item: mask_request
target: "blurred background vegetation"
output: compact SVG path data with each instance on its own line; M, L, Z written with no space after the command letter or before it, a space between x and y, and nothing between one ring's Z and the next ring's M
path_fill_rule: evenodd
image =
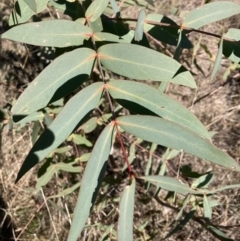
M18 184L14 184L17 173L32 144L32 132L33 124L28 124L23 127L12 127L8 115L12 104L26 87L54 58L56 50L51 48L31 46L5 40L1 40L0 51L0 105L1 111L0 178L0 240L66 240L77 198L79 182L83 172L71 174L63 171L54 174L49 183L42 188L38 188L37 175L40 165L30 171ZM218 40L195 32L189 36L195 48L182 51L180 62L191 71L198 85L197 90L171 85L166 93L187 107L214 133L213 141L215 145L229 153L239 163L240 149L240 89L239 66L226 59L222 60L221 68L214 80L210 82L210 77L217 51ZM106 176L99 197L80 240L116 240L116 232L118 213L118 203L128 172L122 171L124 163L119 145L117 142L110 158ZM134 221L135 240L160 240L167 235L172 228L172 224L182 204L182 200L166 196L167 192L162 191L155 199L143 187L137 187ZM214 209L212 222L234 240L240 240L239 226L240 222L239 190L235 189L221 192L215 199L222 204ZM196 8L205 2L201 0L194 1L178 0L162 1L154 0L154 7L145 3L150 1L134 1L126 0L121 8L123 17L136 18L140 9L145 7L147 11L165 14L178 23L183 12ZM240 175L225 169L199 160L187 154L180 155L169 161L169 175L179 171L179 167L190 168L194 171L200 173L207 170L212 170L215 177L210 187L240 182ZM202 226L201 218L204 214L200 213L168 240L215 240L211 234ZM147 143L138 141L131 136L126 136L126 145L129 150L129 156L135 157L133 164L135 172L142 175L147 166L151 146ZM98 121L99 127L86 134L87 139L81 144L70 142L65 143L67 150L64 155L57 154L57 159L68 159L88 153L101 129L101 119L110 117L99 115ZM240 15L201 28L205 31L221 34L231 27L240 28ZM0 0L0 34L9 29L8 20L13 9L14 1ZM30 19L36 21L53 18L66 18L66 16L55 10L49 5L47 10ZM157 169L159 161L163 153L163 149L159 146L153 154L153 170ZM171 46L164 44L158 50L170 56L175 49ZM85 166L86 156L80 164L83 171ZM43 126L48 124L49 119L44 118ZM62 193L65 189L69 190L70 194ZM103 101L101 109L107 108ZM240 4L239 0L233 1Z

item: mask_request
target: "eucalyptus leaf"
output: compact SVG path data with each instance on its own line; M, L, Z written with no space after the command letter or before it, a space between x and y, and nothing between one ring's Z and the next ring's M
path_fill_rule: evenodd
M93 50L86 48L81 48L72 51L63 55L59 57L55 60L42 71L31 83L28 87L20 96L17 101L12 108L13 115L20 116L25 116L35 111L45 107L51 100L56 99L55 95L59 99L73 90L82 84L82 82L88 78L92 70L93 64L95 60L95 53Z
M16 26L12 28L0 36L4 39L7 39L33 45L41 46L64 47L83 45L84 40L90 39L89 38L92 33L92 29L79 23L67 20L45 20L45 21L29 23L24 24Z
M224 19L240 13L240 5L229 1L216 1L218 2L213 2L206 4L203 5L191 11L185 15L182 25L186 27L191 28L197 29L205 25Z
M122 43L120 44L108 44L103 46L98 49L98 53L100 58L101 63L108 69L118 74L134 79L141 80L164 81L182 85L190 87L195 88L196 86L195 82L191 74L181 65L178 62L167 56L145 47L140 46L131 44L126 44Z
M139 137L147 141L156 143L174 149L179 150L183 150L188 153L196 156L210 162L230 168L233 170L240 171L240 167L237 162L228 155L222 151L206 140L197 135L193 132L177 124L170 121L165 120L158 117L146 116L125 116L119 117L116 120L119 126L127 132L134 135Z
M94 147L89 160L82 179L82 182L77 202L71 227L67 241L76 241L80 235L89 215L91 207L94 203L96 196L101 184L105 171L106 166L106 162L110 153L114 128L113 122L107 126L105 128L102 132L97 141Z
M124 189L122 197L120 203L120 212L118 226L118 241L133 241L133 225L134 205L134 201L135 187L136 185L134 177L131 181L131 184Z
M83 117L96 107L100 99L103 89L103 83L97 82L87 87L81 91L70 100L67 103L61 112L47 129L43 133L39 138L27 156L18 174L16 182L27 172L34 166L60 145L71 133ZM78 106L77 111L74 107L75 107Z

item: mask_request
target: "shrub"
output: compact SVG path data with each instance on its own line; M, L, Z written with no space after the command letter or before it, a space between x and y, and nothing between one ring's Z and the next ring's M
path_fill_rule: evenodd
M183 151L210 162L236 171L240 170L239 165L227 154L211 144L211 135L203 124L185 107L164 93L169 83L194 88L198 87L191 73L178 62L182 49L190 49L194 47L188 37L193 31L214 36L219 39L218 52L212 73L211 80L219 70L222 54L234 62L239 62L239 49L240 29L231 29L221 36L199 30L203 26L240 13L240 5L226 1L208 3L185 14L180 25L164 15L156 14L147 14L141 10L137 19L121 18L118 4L114 0L74 1L65 1L41 0L37 1L18 0L9 21L9 25L16 25L2 35L2 38L39 46L55 48L56 57L29 85L20 96L11 109L13 121L19 125L34 121L33 136L33 146L26 158L17 176L17 182L35 165L46 158L49 160L59 153L66 153L70 148L61 144L66 140L79 145L92 146L92 142L87 139L88 134L96 130L97 126L103 126L101 134L97 137L90 155L77 156L70 161L63 161L55 163L48 162L48 166L39 177L37 187L45 186L55 173L60 171L81 172L82 168L77 163L88 160L81 182L80 190L68 239L72 241L77 240L83 229L102 183L111 150L116 140L120 145L129 176L129 183L123 190L119 206L118 240L133 240L133 228L134 196L136 184L145 181L147 191L150 185L156 186L156 191L153 197L162 189L182 195L184 199L179 213L175 219L179 220L183 215L183 211L190 202L193 208L172 230L167 237L172 235L192 218L198 208L204 209L204 227L221 240L227 240L226 235L211 223L212 209L216 204L212 196L223 189L238 188L239 184L227 186L212 190L208 188L213 176L211 172L200 174L187 171L184 176L178 175L174 177L166 176L167 161ZM143 176L138 176L130 164L134 157L134 151L128 155L123 140L123 131L151 144L150 154L154 152L158 146L167 147L157 173L151 174L151 158ZM34 15L45 10L49 5L70 16L73 20L57 19L25 23ZM157 51L149 43L149 38L157 43L162 42L176 47L173 59ZM44 120L47 126L38 138L39 124ZM72 93L76 94L64 105L64 98ZM137 23L134 31L128 28L128 22ZM195 178L189 187L187 177ZM103 105L103 112L92 111ZM149 81L155 81L154 86Z

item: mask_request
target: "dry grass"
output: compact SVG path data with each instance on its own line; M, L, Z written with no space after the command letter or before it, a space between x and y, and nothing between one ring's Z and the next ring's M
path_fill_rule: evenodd
M70 218L68 213L73 213L75 202L76 204L77 193L61 198L47 199L52 195L57 194L71 185L72 181L80 179L80 175L60 177L56 176L41 192L35 193L36 178L38 167L28 173L18 184L14 184L18 170L31 147L31 125L21 130L15 129L11 130L3 129L1 134L0 185L1 195L7 204L2 206L5 212L0 213L0 228L1 226L1 217L6 217L6 213L11 217L15 225L16 235L15 240L65 240L70 224ZM238 71L231 72L227 80L223 80L223 75L230 63L227 59L222 61L222 67L213 82L208 81L211 74L213 62L203 49L199 49L196 58L203 71L198 70L195 65L191 63L191 52L183 52L182 63L194 73L199 87L196 92L183 87L171 85L168 90L168 94L190 108L210 130L218 132L213 139L214 144L229 153L238 161L240 152L240 127L239 123L240 89L240 80ZM38 64L36 55L31 54L34 50L30 51L30 57L23 45L2 40L0 79L0 106L5 106L15 100L19 94L18 85L26 84L36 76L41 70ZM163 200L166 193L161 192L157 199L153 199L139 184L136 195L135 217L134 215L136 237L152 237L151 240L161 240L171 229L170 225L177 213L175 202L170 205ZM99 202L87 223L89 227L84 231L80 240L100 240L101 235L109 228L116 228L118 213L118 199L122 191L127 174L119 172L122 162L121 154L116 146L116 151L110 160L107 176L114 176L116 180L120 179L120 185L117 181L114 188L108 189L106 185L101 191L101 196L108 196L107 202ZM239 228L240 222L239 191L235 190L225 191L216 197L222 204L213 211L213 223L220 226L233 240L240 240ZM204 162L185 154L169 162L169 166L177 173L179 166L191 163L193 170L201 172L211 168L216 176L210 187L221 186L240 182L240 174ZM179 232L167 240L216 240L201 226L201 218L193 220ZM137 151L137 157L133 164L137 173L142 173L147 163L148 151L138 146ZM223 21L204 29L208 31L216 32L231 26L239 27L239 15L228 22ZM206 44L215 57L217 40L203 36L202 35L202 43ZM158 149L154 158L154 167L158 165L163 149ZM193 8L192 3L183 4L187 1L180 1L183 10ZM169 12L169 6L165 5L157 5L161 11ZM126 10L126 14L131 16L136 15L135 8ZM199 35L194 34L191 38L194 44L199 39ZM10 14L7 6L3 14ZM176 175L170 169L169 175ZM146 228L139 229L144 223ZM181 202L181 198L177 198L176 202ZM196 6L202 1L195 1ZM171 1L173 5L179 1ZM12 224L8 230L14 229ZM200 210L198 216L203 216ZM5 240L0 235L0 240Z

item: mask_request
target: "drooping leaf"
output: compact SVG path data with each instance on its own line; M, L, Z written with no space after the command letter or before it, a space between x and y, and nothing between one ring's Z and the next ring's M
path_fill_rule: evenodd
M185 15L184 20L182 25L186 27L191 28L197 29L205 25L224 19L232 16L236 14L240 13L240 5L229 1L219 1L217 2L212 2L201 6L191 11Z
M220 41L218 52L216 57L213 69L211 76L210 80L211 79L212 81L214 77L219 69L221 65L222 56L223 48L223 36L225 35L223 35Z
M192 185L190 186L193 188L202 188L206 187L210 184L213 179L213 173L209 172L205 174L200 176L200 177L193 181Z
M158 175L154 176L149 175L151 176L143 176L139 177L139 178L149 182L159 187L160 185L160 187L169 191L176 192L185 195L189 193L200 193L195 191L190 188L185 184L174 178L165 176L160 176Z
M164 239L167 239L168 238L178 231L182 230L182 229L191 219L194 215L196 211L196 207L194 207L190 210L191 211L187 213L183 220L180 221L168 234Z
M169 147L173 149L179 150L183 150L188 153L196 156L210 162L230 168L237 171L240 171L240 167L237 162L228 155L220 150L216 147L206 140L200 137L193 132L177 124L170 121L165 120L158 117L146 116L124 116L122 117L118 117L116 120L119 126L126 131L147 141L156 143L163 146Z
M78 134L71 134L67 140L69 141L73 141L75 144L80 145L84 145L88 147L92 147L92 143L88 140L87 140L85 136Z
M67 1L62 2L53 0L49 0L49 6L52 7L53 7L63 13L71 17L72 17L73 20L75 20L79 18L84 17L84 13L82 8L78 1L70 2L65 2ZM85 3L84 1L84 5L86 5Z
M131 43L132 39L133 39L134 33L135 32L131 31L130 32L123 36L119 36L114 34L104 32L100 32L94 33L93 38L94 36L95 41L101 43L99 44L108 43L112 43L116 42L121 43Z
M85 14L85 17L91 21L92 22L93 22L99 18L106 8L109 2L109 0L94 0L88 8Z
M91 133L97 126L97 117L93 117L91 118L86 122L82 125L80 125L82 126L78 129L81 130L85 133Z
M146 15L144 10L142 9L139 13L137 23L135 30L135 36L134 34L135 40L136 41L141 41L143 37L144 25L144 23Z
M231 189L235 189L240 188L240 184L231 184L233 185L228 185L212 190L211 189L208 193L212 194L225 190Z
M46 9L47 7L48 0L20 0L16 1L14 8L9 18L9 26L10 26L23 23L30 19L31 17L37 13L39 13ZM31 6L34 8L33 10L31 7ZM29 4L30 2L30 6Z
M31 136L32 144L33 146L36 141L38 137L39 129L40 131L40 126L39 121L35 121L33 126Z
M184 200L183 204L179 212L175 218L176 221L180 219L182 216L183 212L189 201L190 197L190 195L187 195Z
M172 20L169 18L163 15L159 14L148 14L146 18L146 20L144 24L144 31L148 32L151 36L160 41L171 45L177 46L178 43L179 31L178 25ZM181 42L181 48L186 48L188 49L193 47L192 43L190 41L187 37L185 33L183 31ZM169 24L174 27L167 26L164 26L154 25L154 22L159 23L165 24Z
M193 114L186 108L165 94L150 86L145 84L133 81L117 80L112 80L107 83L107 88L112 97L117 101L120 99L122 99L134 102L142 106L155 113L163 118L174 122L187 128L191 130L199 135L211 140L211 138L208 132L201 122L197 118L194 114ZM126 108L128 106L123 106Z
M98 49L99 56L102 64L108 69L118 74L134 79L141 80L164 81L170 82L187 86L194 88L196 87L195 81L190 73L182 66L178 62L167 56L145 47L140 46L131 44L126 44L123 43L119 44L108 44L103 46Z
M82 82L90 76L95 58L95 53L93 50L86 48L81 48L65 54L59 57L43 70L20 96L11 111L12 111L13 115L22 115L24 116L29 114L44 107L53 99L59 99L64 96L68 94L82 84Z
M37 13L37 7L36 0L24 0L27 5L36 13Z
M34 121L39 121L44 119L44 114L41 112L34 112L30 114L24 118L19 121L18 124L20 124L21 127L25 126L25 124L30 123Z
M102 132L97 141L94 147L84 173L76 207L74 212L74 216L69 235L67 241L76 241L78 238L86 222L90 212L90 210L95 200L104 175L106 166L106 162L110 153L114 128L114 124L112 123L105 127L105 128Z
M89 27L90 26L93 32L94 33L103 31L102 21L100 17L98 18L93 22L88 22L90 23Z
M81 183L79 182L75 184L71 187L69 188L67 188L65 189L56 195L49 196L48 198L56 198L64 196L66 196L72 193L79 187L80 187Z
M133 223L134 205L134 201L135 187L136 183L134 177L131 181L131 184L124 189L122 197L120 203L119 213L118 232L118 241L133 241Z
M69 136L76 126L84 116L97 106L101 96L103 88L103 84L98 82L87 87L81 91L71 99L67 103L63 109L53 122L43 133L38 139L26 158L18 174L16 182L27 172L34 166L43 159L56 148Z
M234 240L230 238L217 227L211 224L212 225L208 225L207 228L207 230L210 232L216 237L220 240L223 241L234 241Z
M203 201L204 213L204 217L209 220L213 219L212 218L212 209L209 202L208 197L205 195L204 194Z
M110 0L111 5L114 12L116 14L120 13L120 10L116 2L116 0Z
M70 164L60 162L60 163L53 164L49 166L44 174L40 177L38 179L36 186L37 191L41 189L40 188L46 185L52 178L54 174L55 173L61 170L64 171L69 172L78 173L82 171L82 167L79 166L75 167L74 167Z
M224 35L223 46L223 54L232 61L236 63L239 63L240 61L240 29L238 29L230 28L226 34ZM232 41L230 41L226 39L230 39Z
M89 38L92 33L92 29L88 27L73 21L65 20L47 20L45 21L28 23L16 26L12 28L6 32L1 36L2 38L29 44L33 45L42 46L63 47L83 45L84 40L90 39Z

